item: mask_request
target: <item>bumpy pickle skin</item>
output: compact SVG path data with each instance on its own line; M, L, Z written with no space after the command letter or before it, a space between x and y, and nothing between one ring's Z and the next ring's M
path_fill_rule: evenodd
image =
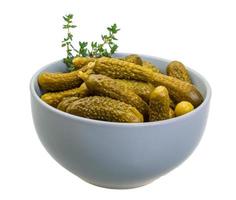
M95 62L94 71L96 73L102 74L113 78L133 80L149 82L156 86L162 85L166 87L174 101L178 102L186 100L192 103L195 107L199 106L202 102L203 98L201 94L194 85L166 75L160 73L154 72L150 69L146 68L143 68L143 66L138 65L124 61L112 58L100 58Z
M182 63L178 61L173 61L169 63L167 67L167 75L170 76L174 77L180 80L190 83L192 83L190 76L188 71Z
M147 116L148 112L148 106L146 102L142 100L142 98L136 94L133 90L130 90L127 86L116 81L116 80L101 74L94 74L88 75L85 73L80 72L79 75L85 82L88 88L93 94L101 96L106 96L126 103L131 105L135 107L145 116Z
M95 63L93 62L89 62L89 63L85 65L79 69L78 70L78 71L85 72L89 74L93 73L93 69L95 65Z
M120 101L106 97L96 96L92 96L90 97L85 97L73 102L67 107L66 112L75 115L87 118L105 121L115 122L134 123L138 123L143 122L143 117L141 113L134 107L130 105Z
M154 89L150 96L149 109L149 121L156 121L165 120L170 118L172 113L170 113L170 100L169 96L168 91L164 86L159 86Z
M90 73L92 73L94 65L94 64L95 63L91 62L84 66L80 69L79 70L65 73L56 73L44 72L39 75L38 80L39 86L44 90L49 92L53 92L66 90L78 87L82 84L83 80L78 77L78 72L80 71Z
M79 97L67 97L63 98L61 102L57 105L57 109L58 109L62 111L66 112L67 107L73 102L80 99Z
M96 58L86 57L75 57L72 62L75 68L75 69L79 69L91 62L93 62L97 59Z
M59 91L66 90L80 86L83 81L77 76L78 72L76 71L72 72L66 73L56 73L44 72L40 74L38 78L38 82L41 88L44 90L53 92L54 91Z
M155 72L160 72L160 71L155 65L148 61L144 60L142 60L142 58L138 55L134 54L130 54L132 55L129 55L123 58L120 58L120 60L126 61L132 63L143 66L144 68L148 68Z
M108 76L112 78L123 79L131 80L144 81L146 82L148 79L148 75L153 74L152 70L144 68L141 66L136 64L121 60L113 58L109 58L103 57L101 58L100 58L95 62L94 71L94 72L98 74L102 74ZM148 72L148 74L144 73L147 72Z
M149 98L151 93L154 89L155 88L152 84L144 82L131 80L119 79L114 79L121 84L122 84L129 88L128 89L132 90L146 102L148 103L149 102Z
M143 62L140 56L135 54L131 54L123 58L120 59L122 60L133 63L139 65L143 65Z
M87 87L86 86L84 82L80 87L72 89L59 92L50 92L46 93L41 96L41 99L48 104L54 107L58 107L56 106L61 102L63 98L68 97L74 96L79 97L83 97L88 96L89 92Z
M159 68L150 62L145 60L143 60L143 67L148 68L152 70L154 72L160 73L160 72Z

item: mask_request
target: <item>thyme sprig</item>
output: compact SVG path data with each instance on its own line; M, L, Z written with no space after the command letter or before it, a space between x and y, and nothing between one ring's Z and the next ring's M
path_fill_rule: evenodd
M77 27L77 26L73 24L73 14L69 14L64 16L63 17L63 18L65 22L64 26L63 24L63 29L67 30L66 31L66 36L63 40L61 46L66 48L66 53L67 55L65 59L64 57L64 62L66 63L69 70L73 70L74 69L73 65L72 60L74 56L73 55L73 51L77 52L77 51L76 47L75 49L72 43L73 39L73 34L71 33L71 29L73 29Z
M102 40L103 42L99 44L100 43L95 42L91 42L91 51L89 51L89 56L94 57L102 57L100 56L110 57L115 53L118 47L118 46L115 41L117 41L117 39L115 36L115 34L121 29L118 29L116 24L114 24L110 27L107 27L108 32L109 33L105 35L101 35Z
M76 28L77 26L73 24L73 14L69 14L64 16L63 17L65 23L62 28L66 30L66 36L63 40L61 46L66 48L66 58L64 58L64 62L67 66L70 71L74 70L74 67L72 62L73 58L77 56L88 57L100 57L104 56L106 57L110 57L116 52L118 48L116 35L120 29L119 30L116 24L114 24L107 28L108 33L103 35L101 35L102 41L102 43L94 42L94 41L89 44L88 42L83 41L79 41L78 46L79 48L74 47L72 43L73 43L73 38L72 29Z

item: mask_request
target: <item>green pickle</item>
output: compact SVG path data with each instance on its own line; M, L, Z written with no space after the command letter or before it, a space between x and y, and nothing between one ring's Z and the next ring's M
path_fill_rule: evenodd
M175 114L176 116L180 116L192 111L193 109L194 111L194 107L190 102L186 101L181 101L183 102L178 103L175 108Z
M56 106L61 102L63 98L68 97L74 96L79 97L84 97L88 95L89 93L89 92L85 84L83 83L80 87L72 89L59 92L50 92L46 93L41 96L41 99L48 104L54 107L58 107Z
M63 98L61 102L57 105L57 109L58 109L62 111L66 112L67 107L73 102L80 99L79 97L67 97Z
M131 54L123 58L120 59L122 60L133 63L139 65L143 65L143 62L140 56L135 54Z
M125 61L139 65L143 66L144 68L148 68L152 70L154 72L160 72L160 70L156 67L158 66L156 66L150 62L145 60L141 60L143 59L138 55L134 54L131 54L123 58L119 58L124 61Z
M97 59L96 58L84 57L75 57L72 62L75 68L78 69L79 69L91 62L93 62Z
M150 69L154 72L160 73L160 72L159 68L150 62L148 61L143 60L143 65L142 63L143 67Z
M38 80L40 87L44 90L53 92L55 91L59 91L71 89L77 87L81 85L83 81L78 76L78 71L72 71L74 72L64 73L56 73L44 72L40 74Z
M192 83L190 76L188 71L182 63L178 61L173 61L169 63L167 67L167 75L170 76L174 77L180 80L190 83Z
M88 75L85 73L81 72L79 75L85 82L88 88L93 94L101 96L106 96L126 103L131 105L135 107L145 116L147 116L148 112L148 106L146 102L142 100L142 98L136 94L133 90L131 90L124 84L120 83L120 82L113 79L104 75L98 74L94 74Z
M143 122L143 115L134 107L130 105L120 101L106 97L96 96L93 96L89 97L85 97L73 102L67 107L66 112L75 115L87 118L100 120L104 121L119 122L136 123Z
M170 100L169 96L168 91L164 86L157 86L151 94L150 98L149 107L149 121L157 121L162 120L169 119L171 114L170 107Z
M149 102L149 98L151 93L154 89L155 88L152 84L144 82L132 80L120 79L114 79L121 84L122 84L129 88L128 89L132 90L138 95L146 102L148 103Z
M88 73L92 73L93 67L94 67L94 63L90 63L84 66L80 69L79 70L65 73L57 73L43 72L39 75L38 80L39 85L43 90L51 92L60 91L71 89L77 87L78 87L82 84L83 80L78 76L79 71L85 72Z

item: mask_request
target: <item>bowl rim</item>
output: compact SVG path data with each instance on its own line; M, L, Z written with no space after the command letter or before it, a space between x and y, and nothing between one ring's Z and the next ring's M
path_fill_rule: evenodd
M199 112L208 104L211 98L212 93L210 85L208 82L201 74L194 70L188 67L186 68L192 73L193 73L200 78L206 88L206 95L201 105L200 104L197 108L190 112L184 115L169 119L161 121L148 122L140 123L130 123L114 122L104 121L86 118L78 116L73 115L59 110L49 105L43 101L41 99L38 95L35 90L35 84L37 84L38 76L41 72L48 68L50 66L62 60L58 60L53 62L46 65L38 70L37 71L32 77L30 81L30 88L31 96L33 96L39 104L47 109L52 112L59 115L72 120L79 121L91 124L101 125L121 127L142 127L149 126L164 125L172 123L176 123L197 114ZM143 57L147 57L151 59L159 60L163 62L170 62L170 60L161 58L154 56L143 54L137 54ZM125 56L133 53L125 53L121 52L123 53L116 53L115 56Z

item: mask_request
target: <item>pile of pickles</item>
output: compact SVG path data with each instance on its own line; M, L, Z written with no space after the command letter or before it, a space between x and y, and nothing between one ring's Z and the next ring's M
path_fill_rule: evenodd
M77 57L73 59L73 63L75 70L71 72L61 73L57 73L43 72L39 75L38 80L39 85L43 91L47 91L40 97L44 102L60 110L74 115L92 119L114 122L133 123L149 122L165 120L183 115L193 110L203 102L203 98L201 94L193 84L189 73L185 67L181 62L175 61L170 62L167 67L166 74L161 73L157 66L149 62L144 60L139 55L131 55L121 58L113 58L103 57L99 58Z

